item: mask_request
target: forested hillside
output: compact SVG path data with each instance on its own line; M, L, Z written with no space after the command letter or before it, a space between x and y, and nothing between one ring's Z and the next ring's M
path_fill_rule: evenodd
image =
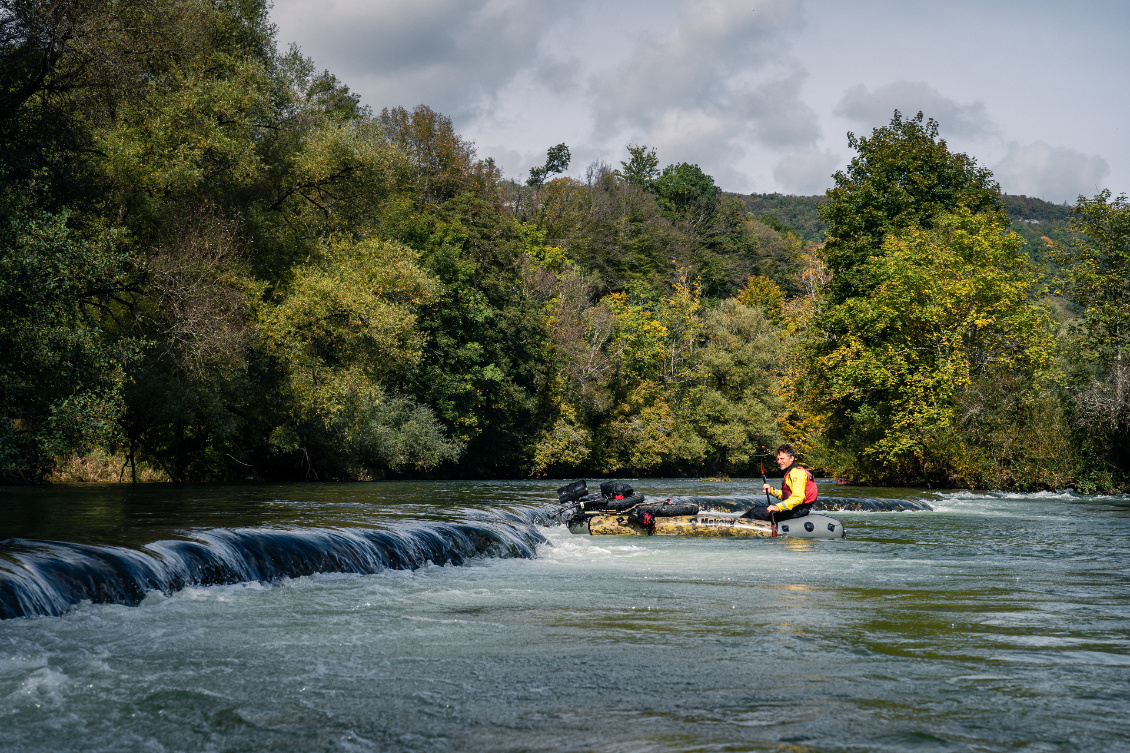
M966 484L976 486L1121 488L1127 481L1130 417L1124 347L1130 334L1127 203L1104 193L1069 209L1001 193L990 173L968 156L951 153L931 120L901 118L851 143L857 154L825 197L728 195L695 164L663 164L653 148L628 144L619 165L592 164L575 180L567 144L552 146L524 180L504 180L494 164L427 105L370 112L340 80L294 50L277 50L265 3L255 0L158 0L81 4L3 1L0 166L0 479L6 482L77 479L369 479L395 477L751 473L769 447L790 439L819 469L865 482Z
M810 196L796 196L774 193L770 194L752 194L740 197L753 215L765 221L776 220L775 226L784 229L791 229L806 241L815 242L823 242L827 224L820 216L820 207L827 202L827 197L822 195Z
M1010 229L1022 236L1032 257L1042 264L1054 263L1045 255L1046 239L1067 245L1072 239L1070 231L1071 207L1056 204L1032 197L1002 194L1006 212L1011 222ZM827 224L821 219L820 207L828 202L826 196L794 196L775 194L734 195L742 200L754 216L780 230L793 232L806 241L823 242Z

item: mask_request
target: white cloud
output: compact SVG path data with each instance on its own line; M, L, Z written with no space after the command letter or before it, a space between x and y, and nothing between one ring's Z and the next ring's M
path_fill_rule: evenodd
M635 140L656 148L661 165L679 162L688 162L697 164L714 177L717 184L724 186L739 184L745 177L731 165L736 152L729 142L733 136L730 122L724 117L700 110L672 109L662 114L661 118L648 129L646 138Z
M984 103L978 100L964 105L941 94L938 90L923 82L897 81L871 89L862 84L847 89L833 112L867 127L878 127L889 123L894 111L898 108L904 116L915 116L919 111L939 122L942 137L957 136L976 139L994 136L999 131L987 113Z
M773 177L782 190L802 195L810 195L822 193L833 185L832 174L843 166L844 160L839 156L828 151L810 150L787 156L780 160L774 168Z
M1126 107L1119 97L1103 97L1087 72L1103 69L1110 92L1127 76L1118 42L1129 22L1081 5L1022 17L1027 33L1015 34L1016 13L978 11L978 24L970 27L965 6L865 0L854 4L824 0L615 0L276 0L271 14L283 45L295 39L318 66L330 69L371 107L427 105L453 118L458 130L517 178L543 159L546 146L564 141L574 151L573 175L581 175L586 158L618 163L628 142L657 147L661 162L695 161L727 189L813 191L825 187L833 152L843 149L843 132L885 125L896 108L911 117L919 110L938 120L952 147L995 162L1003 157L1010 141L1019 142L997 170L1006 189L1071 199L1109 177L1113 189L1126 191L1130 154L1120 129ZM1066 156L1045 144L1040 159L1031 143L1038 139L1080 150ZM1024 40L1045 36L1056 38L1057 56ZM1059 166L1039 169L1042 160Z
M314 3L307 0L277 0L271 17L283 31L282 39L300 37L304 53L311 56L321 66L328 67L355 90L364 94L366 102L378 109L387 106L412 106L423 103L450 116L464 116L480 106L519 73L536 64L543 32L564 10L563 4L524 0L334 0Z
M1028 195L1055 202L1073 202L1079 194L1092 195L1103 189L1102 181L1111 173L1107 161L1097 155L1090 155L1065 147L1054 147L1040 140L1023 146L1013 143L1005 157L994 167L994 175L1006 193Z
M728 148L732 156L743 140L753 139L765 145L809 145L819 137L816 113L799 99L799 87L805 73L787 54L787 43L802 26L803 10L800 0L684 0L679 6L674 23L663 35L642 38L623 62L604 69L592 77L590 92L597 137L610 138L625 132L642 133L653 142L710 142ZM678 124L678 137L673 137L672 124Z

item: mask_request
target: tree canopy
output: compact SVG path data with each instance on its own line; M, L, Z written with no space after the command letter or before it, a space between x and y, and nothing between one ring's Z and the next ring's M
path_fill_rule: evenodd
M943 481L961 459L948 457L944 442L960 417L963 398L979 384L1009 375L1031 377L1050 364L1050 321L1047 311L1032 298L1038 280L1017 236L1007 232L992 217L962 209L935 218L930 229L913 228L887 237L882 252L860 268L874 282L870 295L855 297L825 310L821 324L839 333L833 347L812 347L808 396L825 416L829 448L849 476L875 482Z
M1112 486L1114 479L1130 471L1130 203L1124 193L1112 200L1110 191L1105 190L1090 199L1081 196L1073 211L1072 226L1078 235L1070 245L1053 245L1053 255L1060 268L1060 281L1068 298L1082 310L1082 316L1069 327L1066 343L1073 381L1080 388L1073 394L1072 409L1077 425L1081 428L1088 459L1088 478L1100 486Z
M70 463L115 465L103 477L210 479L354 479L602 474L750 474L766 449L787 438L821 471L874 482L1118 489L1130 484L1127 199L1106 193L1077 202L1069 230L1061 207L1003 197L988 170L948 148L934 120L901 117L849 142L856 153L825 198L727 195L697 164L662 164L655 148L629 143L617 170L599 161L570 177L570 147L557 143L524 181L506 180L442 114L424 105L370 111L346 85L295 49L278 49L265 0L0 0L0 482L65 478Z
M897 109L889 125L874 129L870 137L848 133L849 146L857 152L846 169L834 174L835 186L828 191L828 202L820 207L821 218L828 223L823 251L824 262L834 273L829 292L836 302L867 293L874 284L863 270L870 256L877 254L887 235L910 227L931 228L935 218L962 206L974 213L1004 214L1000 190L990 171L965 154L950 152L945 141L939 138L938 123L920 113L906 120Z

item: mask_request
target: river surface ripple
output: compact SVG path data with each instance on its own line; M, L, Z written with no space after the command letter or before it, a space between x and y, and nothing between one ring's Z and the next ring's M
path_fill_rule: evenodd
M541 529L536 559L474 558L462 566L430 566L365 575L323 574L275 582L187 588L167 594L151 593L138 607L82 604L60 616L0 621L0 750L7 751L890 751L1130 751L1130 497L948 493L934 497L935 513L837 513L849 531L846 541L573 536L562 526ZM0 494L0 536L131 546L220 527L351 527L480 519L485 510L541 508L552 498L552 482L441 483L122 489L82 487ZM728 493L733 486L653 479L636 485L648 495Z

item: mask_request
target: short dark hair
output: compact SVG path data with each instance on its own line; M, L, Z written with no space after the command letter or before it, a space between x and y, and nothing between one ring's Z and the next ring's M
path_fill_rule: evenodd
M777 447L774 453L776 455L784 453L796 459L796 452L791 444L786 443Z

